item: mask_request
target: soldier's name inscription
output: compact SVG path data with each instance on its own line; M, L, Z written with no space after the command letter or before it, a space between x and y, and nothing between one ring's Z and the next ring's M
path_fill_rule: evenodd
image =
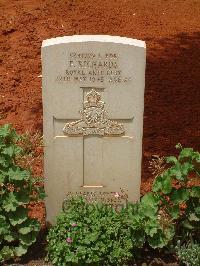
M67 68L65 69L65 73L62 73L56 77L56 81L61 82L78 82L82 83L84 82L88 82L92 83L97 82L121 83L130 81L133 77L126 76L120 68L119 63L119 58L118 54L114 53L84 53L70 52L69 57L67 61Z

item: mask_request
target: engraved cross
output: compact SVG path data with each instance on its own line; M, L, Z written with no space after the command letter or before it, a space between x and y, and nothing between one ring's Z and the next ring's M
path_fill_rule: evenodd
M101 162L102 158L103 150L103 143L102 136L122 136L125 132L124 125L117 122L109 119L107 113L105 109L105 104L102 100L102 94L103 88L89 88L83 87L83 110L80 111L81 119L72 122L66 123L63 129L63 133L67 136L77 136L83 138L83 187L87 188L93 188L103 187L102 181L103 171L103 167Z

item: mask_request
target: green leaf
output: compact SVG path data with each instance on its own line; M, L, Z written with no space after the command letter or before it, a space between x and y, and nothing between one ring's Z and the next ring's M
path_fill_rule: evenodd
M0 215L0 224L1 226L1 222L6 220L6 217L4 215Z
M21 189L20 191L16 192L14 192L15 197L19 204L19 205L23 205L29 203L30 199L29 196L29 191L25 189Z
M200 206L199 206L195 208L194 209L194 210L197 215L200 215Z
M3 235L9 234L10 226L8 222L7 224L6 218L4 216L0 215L0 236Z
M31 227L27 226L29 227L24 227L19 229L19 232L22 234L27 234L31 232L32 231Z
M152 236L157 233L158 229L157 227L148 227L146 226L145 230L146 234L150 236L150 237L154 237Z
M172 179L172 175L171 171L172 172L171 168L167 170L162 174L163 175L157 177L153 184L153 192L158 192L160 191L164 193L165 194L169 194L171 191L172 187L171 183Z
M0 175L0 187L3 182L4 184L5 178L5 174L4 176L1 172Z
M195 213L191 213L188 218L189 221L200 221L200 220L196 215Z
M184 188L179 188L181 189L175 189L173 190L173 194L171 195L171 199L175 204L185 202L189 199L189 190Z
M194 165L193 164L189 162L186 162L182 164L181 169L182 175L187 176L189 173L190 172L194 169Z
M36 241L37 232L32 232L28 234L21 234L19 238L20 242L24 245L30 246L32 244Z
M19 181L25 180L26 182L30 177L30 172L27 170L22 170L18 167L13 167L15 168L9 169L8 173L9 179L11 182L16 180Z
M169 213L173 219L177 219L179 216L180 212L179 205L176 205L168 209Z
M183 227L187 228L185 229L190 229L190 230L194 228L194 226L187 220L186 220L182 222Z
M157 232L159 233L153 235L153 236L148 238L148 241L151 247L154 248L163 248L168 242L168 241L165 236L163 232L161 231Z
M141 199L142 204L148 205L149 206L153 206L158 205L158 204L160 200L157 196L150 192L148 193L146 193Z
M24 235L29 233L33 231L38 232L40 229L40 224L35 220L28 218L30 219L28 219L19 226L19 233L23 234Z
M11 160L7 158L4 157L6 156L0 156L0 166L6 168L10 166Z
M20 245L20 246L15 248L14 252L17 257L21 257L23 255L27 253L27 251L28 247L25 245Z
M4 260L8 260L14 257L14 255L13 248L8 246L4 246L1 251L1 256L2 256Z
M10 214L10 218L9 216L10 223L14 226L18 225L22 223L28 219L28 210L26 208L22 207L18 207L15 212L11 213Z
M6 212L15 211L18 206L19 205L17 200L13 192L10 192L7 197L3 200L2 206L3 208Z
M190 192L190 196L193 197L195 197L200 198L200 186L198 187L192 187Z
M163 176L157 176L154 182L153 183L153 189L152 187L153 192L160 192L158 191L162 190L162 188Z
M171 178L170 176L166 176L164 180L163 179L162 188L162 192L165 194L169 194L170 193L172 189Z
M9 135L11 131L11 127L13 127L9 124L6 124L0 127L0 137L6 138L5 137L9 136Z
M177 158L174 156L168 156L170 157L166 157L166 161L167 163L171 163L176 164L177 162Z
M37 193L33 193L35 194L31 196L32 199L35 200L33 199L41 200L41 201L45 199L46 196L47 198L47 196L44 190L44 187L34 187L34 191Z
M194 156L197 163L200 163L200 153L199 152L195 152Z
M15 151L15 146L13 145L11 145L3 149L2 154L7 155L9 155L11 157L14 155Z
M184 181L184 178L182 174L181 168L181 164L179 163L177 163L173 168L169 169L170 175L174 177L178 180L180 180Z
M192 156L193 152L193 149L191 148L186 148L182 149L178 157L178 160L181 160L189 157Z
M9 242L11 242L15 240L14 234L8 234L4 236L4 239Z

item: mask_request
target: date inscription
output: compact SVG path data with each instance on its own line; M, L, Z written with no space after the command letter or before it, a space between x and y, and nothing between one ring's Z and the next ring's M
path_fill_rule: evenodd
M114 83L121 83L130 81L132 78L125 75L119 65L119 56L115 53L84 53L70 52L69 57L66 62L67 68L65 69L65 73L60 74L56 77L56 81L61 82L77 82L81 83L88 82L92 83L96 82L101 83L105 82Z

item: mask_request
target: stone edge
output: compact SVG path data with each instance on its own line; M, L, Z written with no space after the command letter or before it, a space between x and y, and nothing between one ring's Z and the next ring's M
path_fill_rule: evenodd
M115 36L105 35L75 35L71 36L57 37L55 38L47 39L42 42L42 47L45 47L53 45L68 43L95 42L102 42L111 43L122 44L131 45L139 47L146 48L146 46L145 42L140 40L124 37Z

